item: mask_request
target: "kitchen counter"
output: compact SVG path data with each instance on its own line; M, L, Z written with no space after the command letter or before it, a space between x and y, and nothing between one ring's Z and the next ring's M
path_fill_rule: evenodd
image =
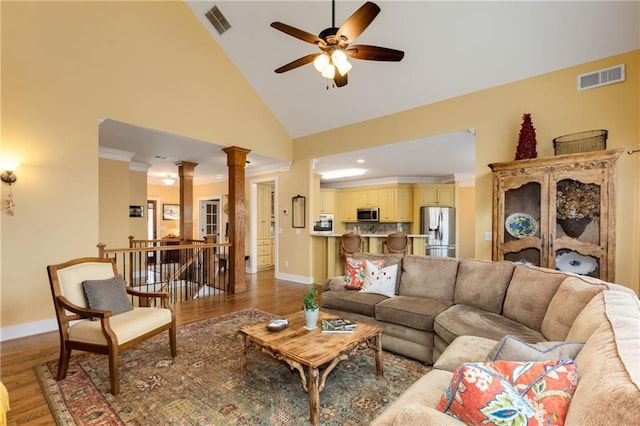
M316 232L311 232L310 235L314 238L312 243L313 251L313 273L315 282L322 282L328 278L344 274L344 266L340 256L340 238L343 234ZM383 253L383 247L382 246L388 234L361 234L363 241L363 252L372 253ZM409 242L407 250L407 254L426 254L425 248L427 239L427 235L415 234L408 234Z

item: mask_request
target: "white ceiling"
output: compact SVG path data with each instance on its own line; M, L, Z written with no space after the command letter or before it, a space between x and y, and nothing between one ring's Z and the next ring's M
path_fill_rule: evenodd
M236 1L187 1L188 5L291 135L298 137L386 115L449 98L640 48L640 7L638 2L586 1L512 1L508 2L460 1L375 1L383 10L355 42L404 50L405 56L401 62L381 62L353 60L347 87L327 89L327 83L310 64L282 74L275 74L275 69L295 59L317 51L316 47L269 27L271 22L279 21L313 34L331 26L331 1ZM100 146L138 153L133 160L150 163L149 179L176 171L173 159L197 162L196 182L218 180L215 176L226 175L226 163L220 147L157 132L144 136L144 129L113 124L108 120L101 124ZM372 157L385 158L401 153L402 161L385 163L386 176L400 176L417 173L421 176L437 176L473 174L473 134L460 129L460 150L447 149L444 141L438 137L370 150ZM231 24L231 29L220 37L204 15L215 3ZM335 6L337 27L365 1L338 1ZM330 157L331 162L336 166L343 160L350 162L362 152ZM255 163L276 169L285 166L280 161L270 165L268 158L256 156ZM179 153L171 148L173 138L181 140ZM154 159L155 154L172 158L171 162ZM149 144L149 136L156 137L163 142ZM325 158L315 165L319 168L330 163ZM371 173L366 179L386 177ZM115 139L128 142L116 147ZM105 122L111 128L102 132ZM402 169L394 169L393 164L400 164ZM468 158L453 154L466 153ZM441 154L448 154L446 163Z

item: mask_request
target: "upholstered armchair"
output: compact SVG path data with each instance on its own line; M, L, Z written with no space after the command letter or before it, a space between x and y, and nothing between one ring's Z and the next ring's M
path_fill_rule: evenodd
M111 392L116 396L119 392L119 374L118 355L120 351L125 350L163 331L168 331L171 357L177 356L175 316L169 304L169 292L140 292L127 287L121 275L117 274L117 268L113 259L97 258L79 258L64 263L47 266L51 290L59 328L60 342L60 353L56 380L63 380L66 376L72 349L108 355ZM150 307L149 301L154 298L160 299L160 307Z

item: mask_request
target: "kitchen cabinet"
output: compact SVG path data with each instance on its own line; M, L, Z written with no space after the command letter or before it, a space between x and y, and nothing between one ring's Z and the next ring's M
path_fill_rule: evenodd
M357 216L356 212L358 208L380 208L380 222L411 222L413 219L413 195L412 184L400 185L368 187L363 187L356 189L340 189L335 192L335 203L337 206L337 211L336 220L342 222L357 222Z
M272 232L274 224L273 209L273 189L272 185L266 184L260 184L256 186L258 191L257 202L258 213L257 230L257 267L263 269L273 266L273 257L271 252L272 238Z
M372 189L365 189L357 191L356 194L357 208L362 208L373 207L371 208L379 207L379 190L374 188Z
M509 260L596 277L608 281L614 281L615 254L615 163L623 150L602 151L490 164L493 175L493 233L492 254L493 260ZM580 221L570 219L574 216L585 216L583 228L575 228Z
M402 185L398 187L397 194L397 222L413 222L413 193L412 189L410 185L404 186Z
M382 188L378 190L378 197L380 212L380 222L411 222L413 219L412 211L413 199L413 193L410 185L398 185L398 186Z
M258 269L267 269L273 266L272 253L272 238L264 238L262 239L258 239L257 244L257 265Z
M356 200L357 191L349 189L351 190L341 190L336 193L337 197L336 198L338 206L338 217L335 219L342 222L357 222L357 198Z
M417 186L418 197L420 206L455 207L455 184L430 184L426 185L422 184Z
M335 214L335 189L320 189L320 208L319 212L322 214Z

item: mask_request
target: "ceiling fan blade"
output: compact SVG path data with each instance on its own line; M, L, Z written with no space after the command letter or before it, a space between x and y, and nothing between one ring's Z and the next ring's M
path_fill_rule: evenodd
M338 87L342 87L347 85L348 81L348 74L346 74L343 76L341 76L339 72L336 72L335 76L334 77L334 82L337 88Z
M314 61L313 60L322 53L313 53L315 54L310 54L295 60L275 70L276 73L282 73L296 68L307 64Z
M339 29L336 36L338 38L344 37L350 43L354 41L369 25L373 21L380 11L380 8L375 4L371 2L367 2L352 14L342 25Z
M355 59L379 61L401 61L404 56L404 52L399 50L375 46L365 45L352 45L347 48L345 52L347 55Z
M280 22L273 22L269 25L274 28L294 37L306 42L313 44L325 46L326 42L317 36L307 32L288 25Z

